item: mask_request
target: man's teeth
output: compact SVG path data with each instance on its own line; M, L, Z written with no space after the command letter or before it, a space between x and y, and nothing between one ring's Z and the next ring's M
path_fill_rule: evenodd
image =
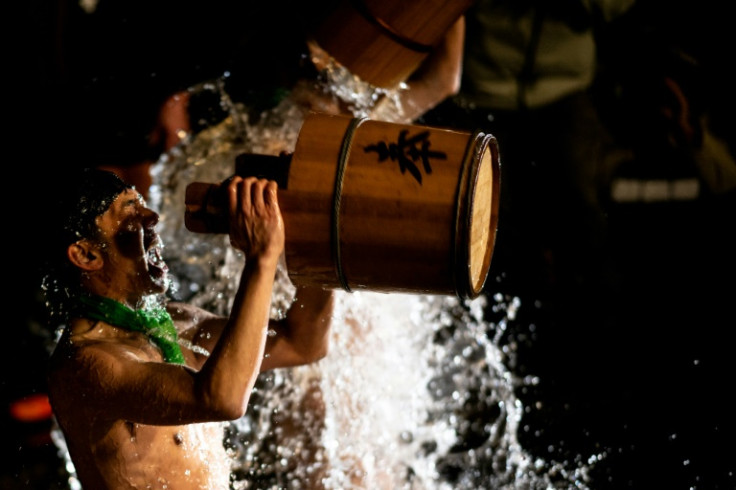
M147 254L147 259L150 264L159 267L163 267L165 264L163 259L161 255L161 246L159 241L155 245L148 249Z

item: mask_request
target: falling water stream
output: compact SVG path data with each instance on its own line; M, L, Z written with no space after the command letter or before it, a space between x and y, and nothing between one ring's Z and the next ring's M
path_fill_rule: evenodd
M508 322L514 320L520 309L533 307L501 293L466 301L447 296L337 291L329 355L317 364L261 374L246 415L228 426L225 443L232 457L234 489L488 489L586 488L586 476L601 455L587 455L575 463L550 461L528 454L518 440L522 415L528 409L516 396L517 390L539 382L532 376L520 378L510 370L515 355L513 342L499 343ZM219 313L228 312L244 258L229 245L227 235L191 233L183 226L185 186L194 181L219 182L233 174L235 157L243 152L273 155L293 150L306 110L288 98L253 121L248 109L229 100L221 79L192 87L191 92L208 91L217 94L226 118L185 139L161 158L153 168L150 204L161 216L159 228L173 280L171 296ZM402 123L396 93L371 88L333 66L314 88L342 99L355 115ZM281 318L290 308L295 290L281 264L273 294L271 317ZM486 318L488 310L496 312L492 321ZM375 106L378 99L383 100L379 114Z

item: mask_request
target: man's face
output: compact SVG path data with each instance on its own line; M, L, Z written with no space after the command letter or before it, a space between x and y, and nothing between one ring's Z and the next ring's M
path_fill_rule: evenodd
M159 219L158 214L146 207L144 200L138 192L133 189L128 189L117 196L108 210L96 219L102 235L106 277L117 283L116 287L125 288L126 293L153 294L165 292L169 285L168 268L161 256L162 244L158 235L154 229Z

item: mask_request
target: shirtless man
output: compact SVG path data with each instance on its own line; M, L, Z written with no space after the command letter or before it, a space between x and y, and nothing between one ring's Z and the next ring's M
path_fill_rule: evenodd
M156 312L149 303L167 290L167 267L160 257L161 243L154 229L159 216L146 206L140 194L108 171L87 170L77 184L79 194L69 191L58 208L64 211L65 274L50 287L66 297L65 327L50 361L49 386L51 403L84 490L143 488L228 490L231 469L223 442L223 422L243 417L258 373L265 370L314 362L326 354L333 302L332 293L316 288L300 288L295 303L284 321L268 321L274 273L284 246L284 228L278 204L276 184L265 180L234 178L228 184L231 244L245 254L246 260L229 318L218 317L193 306L170 302Z

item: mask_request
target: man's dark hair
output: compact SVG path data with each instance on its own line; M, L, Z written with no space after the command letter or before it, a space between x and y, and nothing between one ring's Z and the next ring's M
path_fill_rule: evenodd
M114 173L96 168L85 168L72 173L70 180L71 184L65 187L63 194L58 198L56 211L59 215L61 228L58 230L63 244L68 245L82 238L92 238L96 236L97 232L96 218L101 215L107 210L118 195L131 187L122 180Z
M107 210L119 194L133 187L113 173L95 168L84 168L70 171L64 179L68 184L59 187L59 195L52 197L49 236L49 252L47 258L46 272L42 279L42 286L50 316L58 321L65 321L69 311L67 303L77 296L80 287L79 272L69 261L66 255L66 251L69 245L81 239L96 239L99 232L96 219Z

